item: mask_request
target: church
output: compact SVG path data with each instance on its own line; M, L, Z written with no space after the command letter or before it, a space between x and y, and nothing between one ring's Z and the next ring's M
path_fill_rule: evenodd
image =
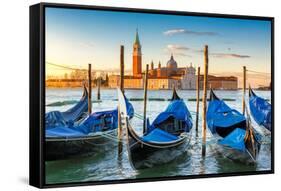
M172 54L166 65L162 67L160 61L157 67L154 67L153 61L151 62L149 71L148 72L148 89L172 89L174 85L178 89L196 89L196 74L195 76L196 71L194 67L190 63L190 66L184 67L178 67L178 65ZM139 37L138 31L137 30L135 40L133 46L132 71L132 75L128 75L124 76L124 88L131 89L142 89L144 86L144 82L143 75L144 71L142 71L142 49ZM110 75L109 78L109 87L114 88L119 87L120 83L120 75Z

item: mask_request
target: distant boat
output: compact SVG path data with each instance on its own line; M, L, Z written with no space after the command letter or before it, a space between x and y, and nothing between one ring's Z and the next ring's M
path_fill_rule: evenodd
M118 109L113 109L115 110L103 111L93 113L78 124L72 124L56 126L55 128L49 128L45 130L46 155L46 160L55 160L68 158L76 155L87 154L103 149L102 147L117 141L116 134L117 136L118 118ZM125 106L128 113L129 118L132 118L134 114L134 109L131 103L125 98Z
M150 167L167 163L175 159L176 157L181 156L190 140L190 131L192 127L192 119L189 111L183 100L179 98L175 90L174 90L172 99L166 110L158 115L151 125L147 119L147 129L143 136L139 136L135 131L128 120L127 114L125 108L121 105L125 105L125 99L121 92L119 95L119 102L122 115L123 119L124 119L123 124L125 124L127 131L127 146L129 155L129 159L133 168L138 169L148 168Z
M45 128L53 128L59 126L65 125L69 125L70 123L74 123L82 119L87 116L88 106L88 93L87 89L84 84L84 91L82 96L79 102L72 107L66 111L62 112L58 111L52 111L45 114Z
M231 108L223 101L218 98L212 90L210 92L210 101L208 106L207 115L207 121L208 127L211 132L219 145L218 149L228 158L242 162L250 163L255 162L259 153L260 147L260 135L255 131L251 125L249 118L247 119L241 113L236 110Z
M250 87L249 90L249 106L251 114L254 119L257 123L257 124L262 126L264 127L271 132L271 104L266 100L256 95Z

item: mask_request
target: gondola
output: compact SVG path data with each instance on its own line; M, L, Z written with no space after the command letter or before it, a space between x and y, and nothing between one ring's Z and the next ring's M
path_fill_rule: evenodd
M236 110L231 108L223 101L218 98L212 90L210 92L210 101L208 105L207 116L207 125L213 136L217 141L218 145L218 149L225 157L245 163L255 163L260 149L260 135L253 129L249 116L246 120L245 116Z
M84 91L82 96L79 102L71 108L66 111L62 112L58 111L52 111L45 114L45 128L52 128L56 127L69 125L69 123L74 123L82 119L86 116L87 116L88 104L88 93L87 89L84 84Z
M249 106L252 117L253 117L257 124L264 127L271 132L271 104L266 100L256 95L250 87L249 90Z
M116 142L117 129L118 125L118 109L113 109L115 110L103 111L93 113L78 124L72 124L70 123L66 125L57 126L54 128L49 128L45 130L46 155L46 161L63 159L79 155L90 154L97 152L101 150L106 149L107 146L112 147L112 143ZM125 98L125 106L128 113L129 118L132 118L134 114L134 109L131 103Z
M143 136L139 136L135 131L128 120L125 108L121 106L125 104L125 100L123 95L119 92L119 101L121 112L121 117L124 121L122 122L125 126L127 130L127 146L129 155L129 159L131 164L133 168L138 169L142 169L167 163L172 161L183 154L186 149L186 147L190 140L190 131L192 127L192 119L190 113L183 100L179 98L175 90L174 90L172 99L165 111L159 114L150 126L148 119L147 122L146 130Z

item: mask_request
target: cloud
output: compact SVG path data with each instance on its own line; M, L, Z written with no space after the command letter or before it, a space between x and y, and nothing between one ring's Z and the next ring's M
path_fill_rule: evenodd
M231 53L210 53L209 51L209 55L217 58L238 58L245 59L243 58L248 58L252 57L250 55L246 55ZM200 53L200 54L204 52L204 50L202 49L191 49L192 51L196 53ZM228 48L228 51L231 51L231 48Z
M248 55L243 55L237 54L231 53L233 54L223 53L211 53L212 56L219 58L230 58L228 57L237 58L250 58L250 56Z
M187 54L185 53L177 52L173 54L177 56L191 57L193 56Z
M169 54L173 53L175 55L180 56L191 57L190 55L186 54L186 51L190 50L190 48L186 46L182 45L174 44L168 44L164 50L167 53L165 54Z
M178 51L176 50L185 51L191 49L187 47L182 45L173 44L169 44L168 46L167 44L167 49L173 51Z
M170 36L171 36L179 34L195 35L202 36L218 36L219 34L219 33L207 31L194 31L186 29L170 29L172 30L168 30L162 33L165 35Z
M91 42L81 42L80 44L83 46L90 48L94 48L95 46L95 44Z
M187 55L188 50L190 52L201 54L205 51L202 49L198 49L190 48L186 46L177 44L168 44L164 50L165 52L169 54L173 53L174 55L183 56L191 57L188 53ZM209 51L209 55L218 58L238 58L242 59L249 58L252 56L239 54L231 53L210 53ZM231 48L228 48L228 51L231 51Z

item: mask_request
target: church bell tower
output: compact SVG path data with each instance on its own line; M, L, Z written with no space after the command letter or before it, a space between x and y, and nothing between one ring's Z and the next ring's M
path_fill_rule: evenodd
M136 34L135 41L133 45L133 76L141 76L142 70L142 59L141 46L138 33L138 29L136 32Z

